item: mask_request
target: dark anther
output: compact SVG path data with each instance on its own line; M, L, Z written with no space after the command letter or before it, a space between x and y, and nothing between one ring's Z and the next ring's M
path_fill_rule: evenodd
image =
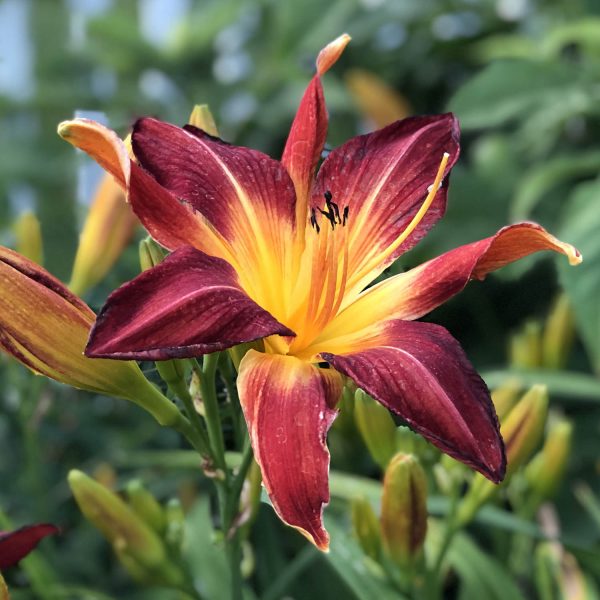
M336 223L335 216L334 212L332 210L326 211L323 210L319 208L318 209L322 216L324 216L330 223L332 227L332 231L333 229L334 231Z
M320 227L317 221L316 214L316 212L314 208L312 208L311 211L310 223L312 227L316 230L317 234L320 232Z
M342 226L345 226L349 215L349 206L345 206L343 211Z
M332 198L332 194L331 191L328 190L324 192L324 196L327 204L328 203L331 202Z

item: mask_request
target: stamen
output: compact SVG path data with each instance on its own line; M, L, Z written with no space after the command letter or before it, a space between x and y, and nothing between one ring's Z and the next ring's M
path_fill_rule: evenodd
M345 226L348 219L349 213L349 206L345 206L343 211L342 226Z
M398 248L412 233L425 216L436 196L442 184L446 167L449 159L449 153L445 152L440 163L434 182L428 188L428 194L423 203L409 224L395 241L382 253L378 254L353 277L354 282L376 267L381 264L391 255L395 252Z

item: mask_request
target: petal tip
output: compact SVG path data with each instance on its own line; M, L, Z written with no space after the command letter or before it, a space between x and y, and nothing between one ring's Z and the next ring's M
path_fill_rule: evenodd
M57 132L60 137L64 138L68 138L70 135L73 122L72 120L67 120L59 123L57 128Z
M329 70L337 61L352 38L346 33L344 33L331 42L320 51L316 61L317 72L320 77Z
M574 246L570 246L566 249L566 253L570 266L577 266L583 262L583 258L580 252Z

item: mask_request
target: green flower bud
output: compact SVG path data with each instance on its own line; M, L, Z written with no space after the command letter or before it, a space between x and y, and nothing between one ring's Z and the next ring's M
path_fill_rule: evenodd
M369 501L365 498L357 498L352 501L351 508L352 523L354 533L364 553L374 560L379 561L381 550L381 542L380 523Z
M78 470L71 470L68 476L68 481L78 506L84 515L109 541L122 564L136 580L149 584L179 585L183 583L185 577L178 567L169 562L164 544L156 532L143 520L117 495Z
M542 364L542 329L540 323L533 321L529 321L523 326L522 330L511 336L510 345L510 362L513 367L522 368L539 368Z
M145 271L156 266L162 262L166 256L165 251L149 236L139 242L139 254L140 264L142 271Z
M416 457L412 455L400 453L393 457L386 470L384 479L381 509L381 532L383 549L387 557L402 569L409 569L420 556L427 529L427 484L425 474Z
M507 459L507 470L503 485L507 483L514 472L521 466L525 464L530 457L542 438L547 415L548 403L548 396L546 387L542 385L534 385L521 399L511 411L501 424L500 430L505 443ZM459 523L466 523L471 520L481 505L489 499L499 487L481 475L476 473L469 491L461 503L458 514Z
M397 450L396 442L397 438L396 426L388 410L358 388L355 394L355 402L354 411L356 424L371 456L383 470Z
M574 314L568 299L563 293L557 299L546 323L542 344L543 366L550 369L560 369L564 366L573 344L575 336L575 331Z
M518 379L509 379L500 386L491 392L491 396L499 421L503 421L518 401L522 387Z
M213 116L207 104L196 104L194 107L188 121L192 125L201 129L210 135L214 136L218 136L218 130Z
M569 421L562 419L554 422L550 427L543 448L526 467L525 474L530 486L540 501L544 500L553 496L561 483L570 453L573 428Z
M136 514L155 530L159 535L163 534L166 528L166 515L164 509L149 491L145 488L140 480L136 479L130 481L126 487L126 493L129 504Z

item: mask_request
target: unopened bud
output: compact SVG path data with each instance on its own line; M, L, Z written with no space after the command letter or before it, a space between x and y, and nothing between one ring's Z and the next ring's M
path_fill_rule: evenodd
M258 515L261 503L262 485L262 474L260 468L255 460L253 460L248 471L244 484L240 500L240 508L239 510L241 517L240 521L241 525L240 530L242 539L245 539L249 534L253 523Z
M384 479L381 509L381 531L383 548L387 556L401 568L409 568L420 555L424 542L427 529L427 484L425 474L416 457L408 454L397 454L391 461L386 470Z
M78 470L72 470L68 476L68 482L79 507L84 515L109 541L125 567L137 578L143 573L154 573L158 576L168 562L164 545L156 532L143 520L117 495ZM131 564L135 564L137 568L133 569Z
M573 427L569 421L563 420L558 420L551 425L542 449L527 466L525 474L531 488L535 493L540 501L552 497L556 492L563 478L570 452Z
M538 322L530 321L524 324L522 330L512 335L510 341L510 362L513 367L526 369L537 368L542 365L542 331L541 326Z
M213 116L207 104L196 104L193 109L188 122L192 125L201 129L212 136L218 136L218 130Z
M379 561L381 550L381 542L380 523L369 501L365 498L356 498L352 501L351 510L353 531L364 553L374 560Z
M574 314L567 297L563 294L558 297L546 322L542 345L543 357L543 367L550 369L559 369L563 367L572 348L575 336L575 329Z
M136 514L155 530L161 536L166 529L166 517L165 512L160 504L149 491L145 488L140 480L136 479L130 481L126 487L126 493L129 504Z
M371 456L381 468L385 469L389 461L396 451L396 443L397 437L395 424L388 410L358 388L355 394L355 402L354 411L356 424Z
M1 573L0 574L0 600L10 600L9 592L4 579Z
M500 386L491 392L491 398L499 421L503 421L518 401L520 393L522 387L518 379L509 379Z
M506 478L510 477L514 471L525 463L530 457L542 438L547 415L548 403L548 395L546 385L534 385L522 398L513 409L501 425L500 431L505 443L507 459L507 467Z
M166 256L165 252L152 238L148 237L140 241L139 246L139 252L140 264L142 271L147 270L156 266L162 262Z
M116 262L131 239L138 221L130 206L125 200L125 194L112 175L106 174L102 179L90 208L80 236L69 287L73 292L80 295L84 293L105 277Z
M30 211L26 211L20 215L14 224L13 229L16 240L16 250L22 255L39 265L43 265L43 246L41 228L39 221L34 213Z
M507 460L506 475L503 484L507 483L514 472L521 466L525 464L530 457L542 438L547 415L548 403L547 388L543 385L534 385L520 400L501 424L500 431L505 444ZM459 522L464 523L470 521L480 506L492 496L498 487L480 474L476 474L469 491L462 501L458 516Z

